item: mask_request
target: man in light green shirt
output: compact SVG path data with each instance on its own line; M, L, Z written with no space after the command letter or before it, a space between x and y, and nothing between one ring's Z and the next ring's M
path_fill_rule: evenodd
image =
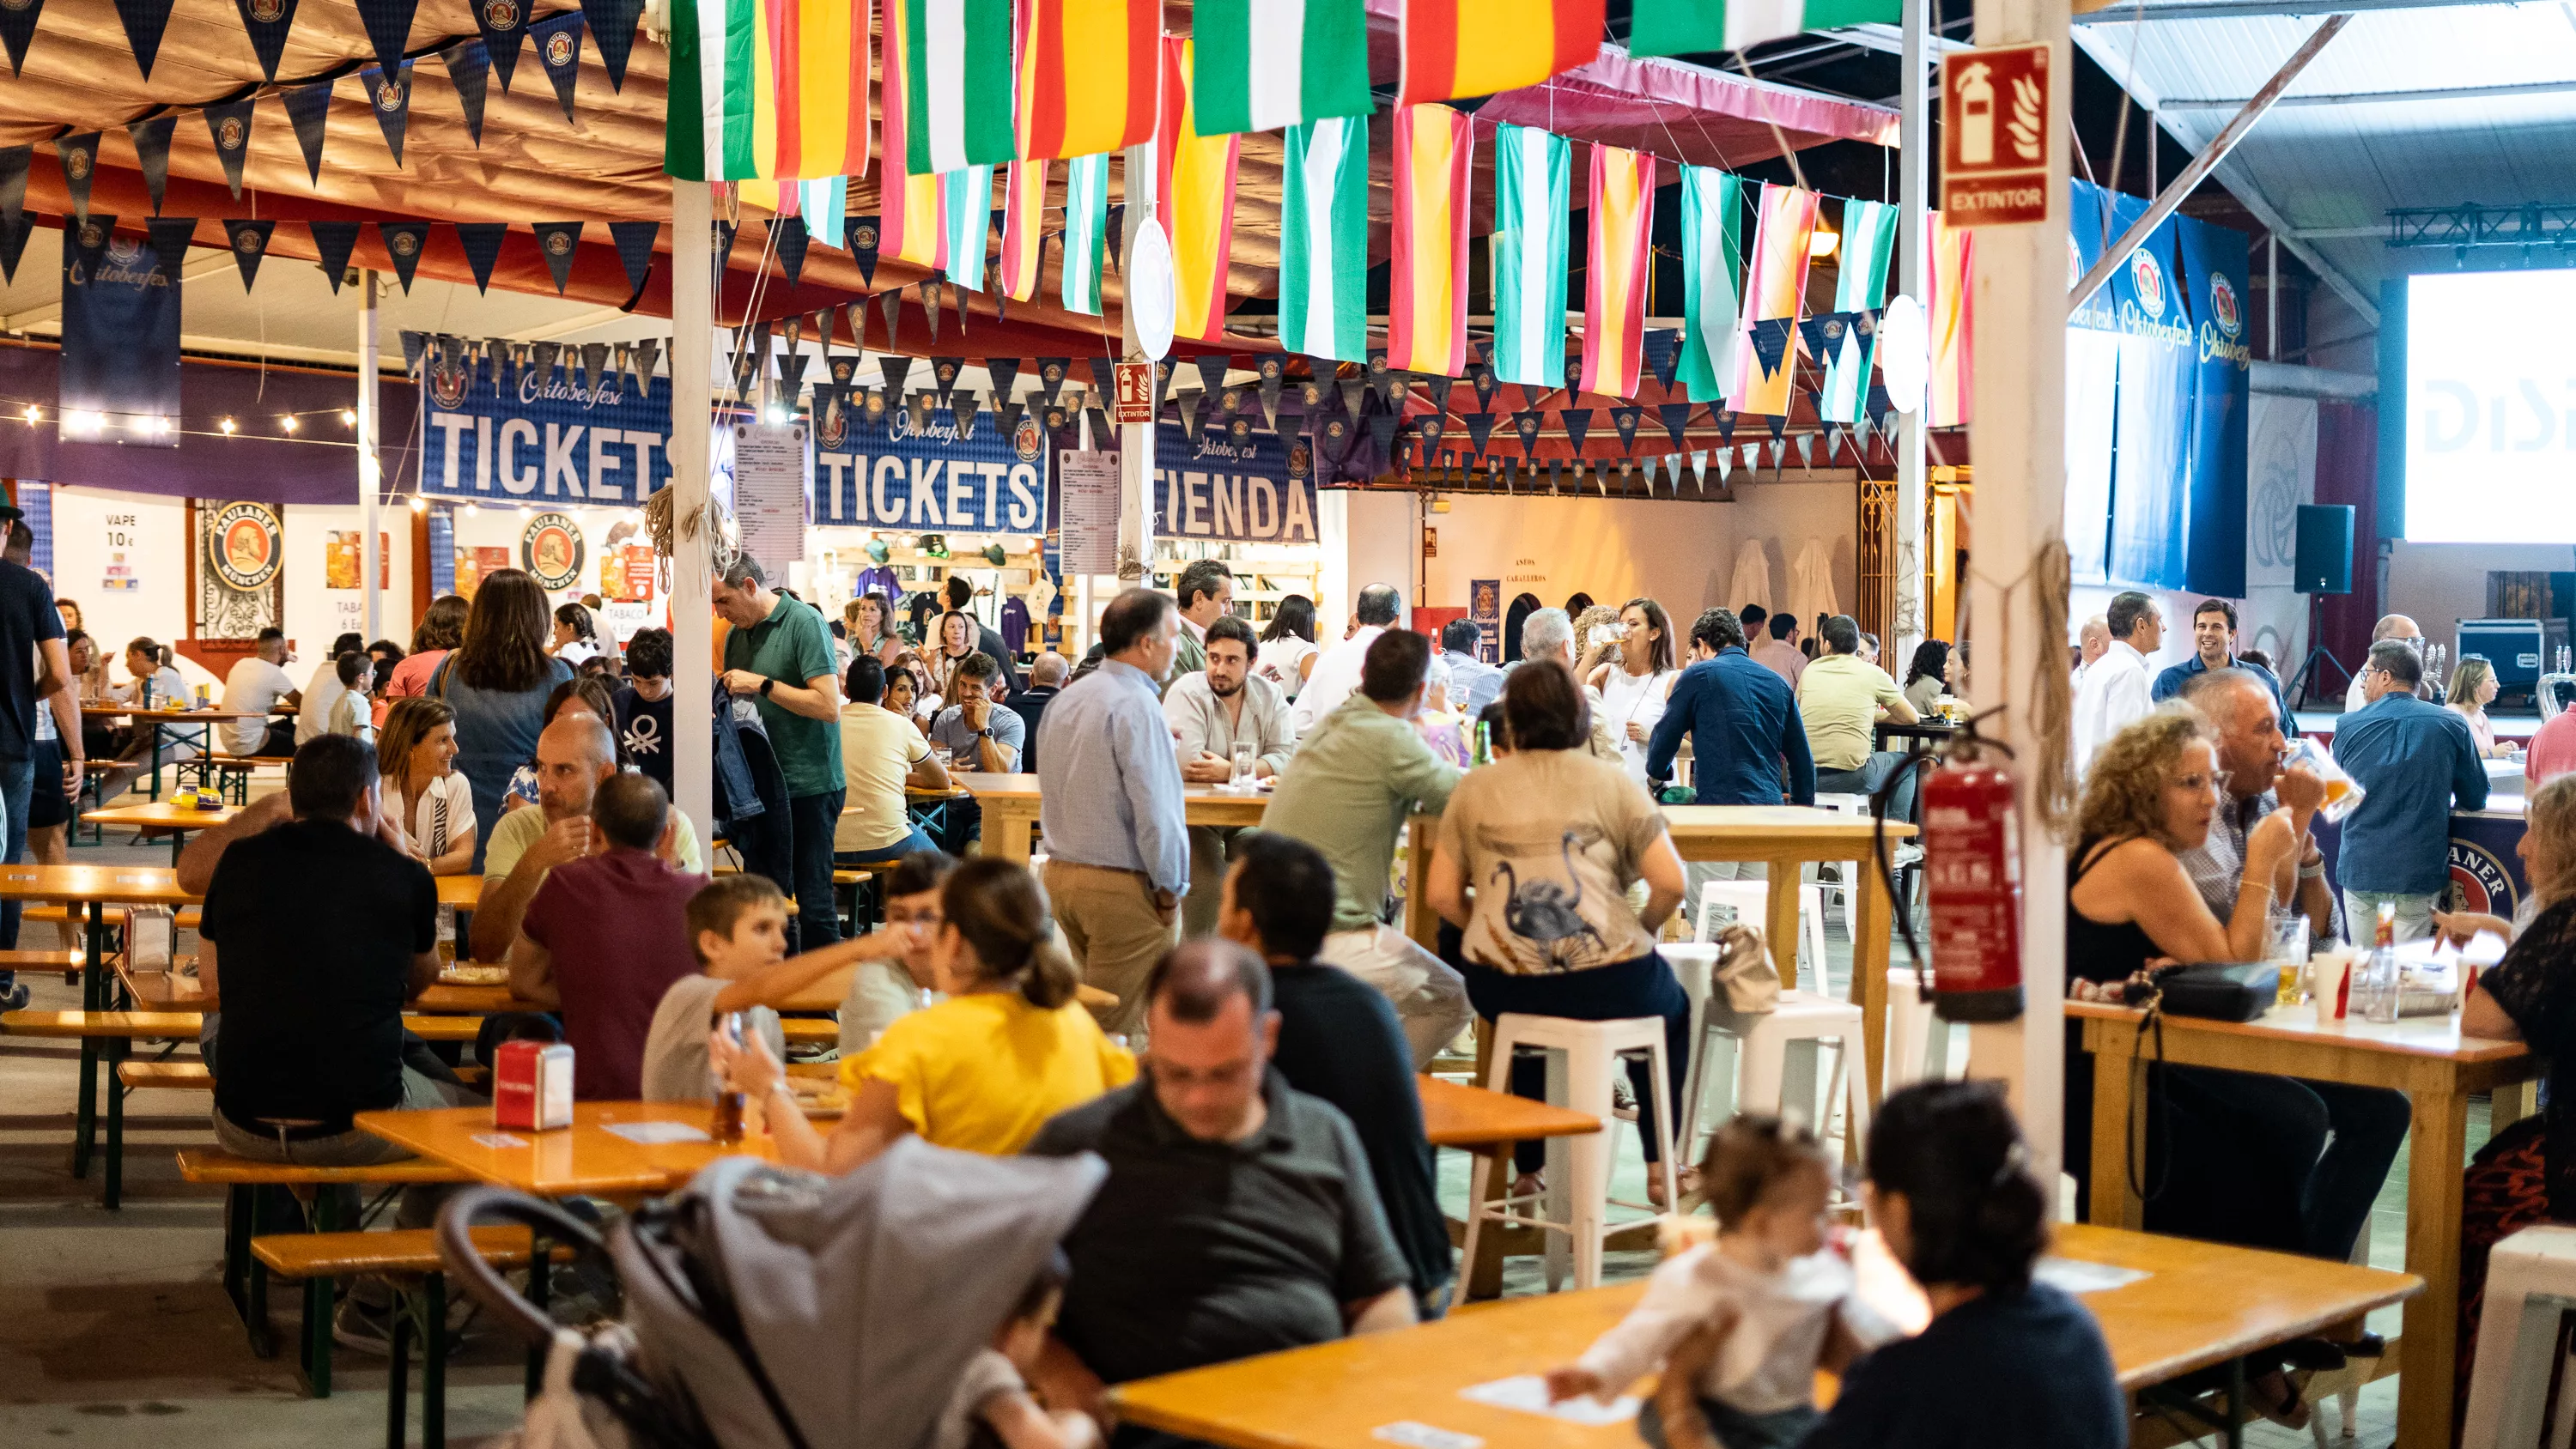
M1433 754L1414 726L1427 686L1430 642L1417 632L1389 628L1371 643L1364 658L1360 687L1302 737L1263 816L1261 828L1305 841L1325 856L1336 876L1335 920L1318 959L1341 967L1383 993L1396 1008L1419 1070L1463 1031L1472 1014L1463 980L1456 971L1384 920L1394 852L1412 810L1441 811L1461 773Z
M1913 723L1920 717L1888 674L1859 658L1860 632L1852 617L1837 614L1828 619L1821 634L1828 652L1808 665L1797 684L1797 703L1814 759L1818 792L1868 794L1904 758L1899 752L1873 752L1873 725L1881 714L1899 723ZM1891 811L1893 818L1910 818L1910 794L1900 794Z
M553 866L606 849L606 840L592 828L591 811L599 785L617 774L614 740L605 724L594 715L564 713L540 735L536 754L540 804L508 811L496 825L486 848L482 894L473 914L471 938L476 961L504 961L531 900ZM705 875L703 854L688 813L674 808L660 854L684 873Z

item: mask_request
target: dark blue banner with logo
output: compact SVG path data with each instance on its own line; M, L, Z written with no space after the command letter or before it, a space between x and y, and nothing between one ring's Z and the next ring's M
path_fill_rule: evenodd
M2246 591L2246 540L2251 347L2247 311L2250 247L2246 234L2185 218L2177 229L2181 277L2194 326L2193 422L2189 447L2188 590L2223 597L2242 597Z
M496 392L489 367L450 367L434 356L423 365L425 422L420 491L433 497L482 502L610 506L637 506L669 482L670 380L657 376L640 396L621 375L576 385L567 369L526 367L505 374L504 390Z
M943 408L933 408L917 427L909 409L885 407L881 397L860 396L839 407L833 394L825 390L816 394L812 521L817 526L842 526L932 532L1037 535L1047 531L1047 449L1039 421L1026 417L1006 436L994 411L980 408L965 429Z
M61 299L61 348L57 404L64 440L178 447L181 413L180 286L160 270L154 250L140 238L113 234L109 218L94 217L71 224L65 239Z
M1234 427L1203 429L1194 444L1178 426L1159 426L1155 439L1156 485L1153 491L1154 537L1226 542L1313 543L1318 541L1316 483L1307 441L1251 428L1248 419L1236 418Z

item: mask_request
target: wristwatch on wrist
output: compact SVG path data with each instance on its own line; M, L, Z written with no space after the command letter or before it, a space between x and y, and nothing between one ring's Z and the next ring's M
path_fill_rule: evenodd
M765 698L770 696L777 682L776 678L763 678L759 688L760 695Z

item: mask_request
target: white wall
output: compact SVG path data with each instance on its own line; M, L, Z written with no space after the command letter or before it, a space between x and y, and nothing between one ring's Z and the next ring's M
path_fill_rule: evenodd
M1319 538L1324 555L1319 580L1317 631L1320 642L1340 639L1358 591L1372 584L1387 583L1405 593L1409 610L1418 543L1414 521L1417 503L1414 495L1391 491L1319 489ZM1428 601L1435 605L1450 602L1435 592ZM1463 583L1458 604L1464 604Z

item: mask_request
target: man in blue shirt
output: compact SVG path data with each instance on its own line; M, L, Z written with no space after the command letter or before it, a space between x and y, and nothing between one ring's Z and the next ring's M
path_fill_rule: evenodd
M2431 911L2449 881L2448 847L2452 809L2479 810L2486 805L2489 782L2467 723L2458 713L2414 697L2423 665L2408 643L2392 639L2373 645L2360 676L2368 704L2340 721L2334 742L2335 761L2368 793L2343 825L2338 863L2348 936L2359 945L2372 941L2378 905L2394 904L2396 940L2403 942L2429 935Z
M1505 670L1482 662L1476 655L1482 639L1480 626L1471 619L1453 619L1442 627L1440 660L1449 670L1448 699L1450 710L1471 722L1500 695Z
M1785 794L1793 804L1814 805L1816 770L1791 685L1779 674L1748 656L1743 630L1732 611L1714 607L1703 612L1691 627L1690 646L1695 661L1676 680L1649 744L1645 771L1658 792L1670 776L1683 735L1693 738L1695 803L1705 805L1780 805ZM1764 879L1767 867L1758 862L1689 862L1687 869L1689 906L1696 909L1701 888L1708 879Z
M2293 733L2291 716L2277 678L2269 672L2238 661L2233 650L2239 619L2234 604L2222 599L2207 598L2198 605L2191 620L2195 653L2182 663L2163 669L2152 684L2151 697L2157 704L2179 696L2193 677L2212 671L2237 667L2267 687L2286 734Z

